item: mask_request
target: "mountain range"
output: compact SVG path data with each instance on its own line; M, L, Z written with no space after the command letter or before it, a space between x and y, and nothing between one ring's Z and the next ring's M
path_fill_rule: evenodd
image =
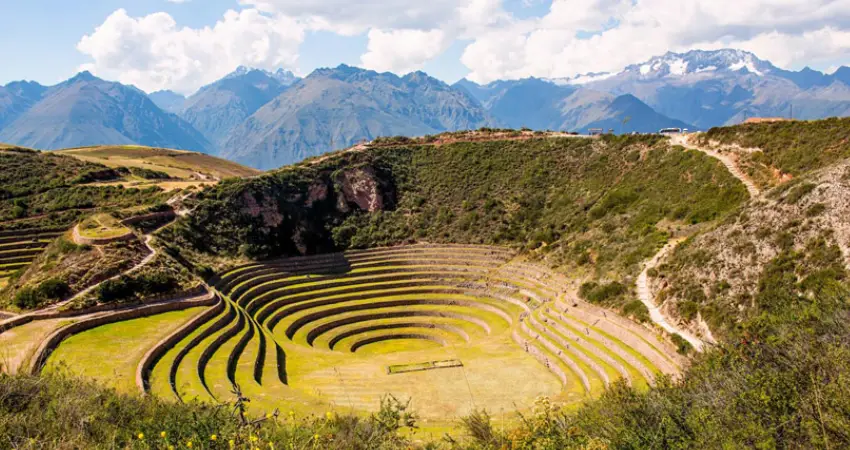
M14 82L0 88L0 142L47 149L106 144L133 144L203 151L266 170L383 135L419 135L478 128L482 126L580 131L597 128L618 132L652 132L665 127L700 129L737 123L751 117L791 116L804 119L850 115L850 68L842 67L830 75L807 68L800 71L786 71L745 51L726 49L665 54L615 73L592 73L569 78L502 80L483 85L464 79L450 86L420 71L401 76L345 66L317 70L302 79L283 69L273 72L243 67L187 97L167 90L147 94L131 86L103 80L85 72L50 88L34 82Z

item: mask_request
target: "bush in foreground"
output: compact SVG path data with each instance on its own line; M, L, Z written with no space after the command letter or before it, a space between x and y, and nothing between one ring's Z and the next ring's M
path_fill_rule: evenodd
M153 397L140 397L124 395L90 382L61 375L40 376L0 376L0 448L33 449L110 449L119 448L142 449L232 449L404 449L411 444L398 433L402 428L415 425L415 418L407 410L407 405L391 397L384 399L380 411L367 418L327 413L320 416L298 417L291 413L270 412L264 417L246 419L238 413L243 402L237 401L232 405L217 405L194 403L182 404L163 401Z

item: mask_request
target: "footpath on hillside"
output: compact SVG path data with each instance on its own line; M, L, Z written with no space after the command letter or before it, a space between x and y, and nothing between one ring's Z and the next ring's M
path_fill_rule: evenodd
M670 334L678 334L693 346L695 350L699 352L703 351L705 344L703 341L689 332L669 322L662 312L659 305L655 304L655 296L649 286L648 279L648 274L649 270L657 266L662 259L680 243L683 239L677 239L669 242L650 260L645 265L637 280L637 291L639 298L649 311L650 317L652 321Z
M671 137L671 142L675 145L679 145L685 148L698 151L718 160L723 164L732 175L743 183L748 191L751 198L755 198L761 196L761 191L749 177L744 173L733 159L714 150L692 144L688 139L689 135L679 135Z
M663 258L673 250L683 239L671 241L666 245L651 259L645 265L636 282L638 297L649 311L651 320L669 333L679 335L693 346L695 350L699 352L703 351L706 343L691 333L675 325L665 317L659 305L655 304L655 296L649 285L648 278L648 271L657 266ZM743 183L752 199L761 196L761 191L749 177L744 173L733 159L712 149L701 147L690 143L687 135L679 135L671 137L671 143L692 150L699 151L718 160L726 167L730 174Z

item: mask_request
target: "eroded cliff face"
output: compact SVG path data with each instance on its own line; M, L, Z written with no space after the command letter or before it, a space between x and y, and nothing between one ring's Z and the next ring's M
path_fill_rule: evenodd
M340 172L335 179L336 185L341 193L338 197L339 200L337 206L340 212L349 212L353 209L348 205L355 204L356 208L363 211L374 212L384 209L384 198L385 192L376 176L375 172L370 166L356 168L350 169Z
M196 208L192 215L182 219L183 223L175 232L168 231L170 239L192 243L190 247L209 254L228 257L236 256L259 259L326 252L339 250L333 238L332 229L353 215L391 210L397 202L397 190L392 176L375 168L369 158L362 156L351 156L356 161L348 161L343 165L327 164L318 168L304 167L283 170L260 177L236 181L222 189L207 191L194 201Z

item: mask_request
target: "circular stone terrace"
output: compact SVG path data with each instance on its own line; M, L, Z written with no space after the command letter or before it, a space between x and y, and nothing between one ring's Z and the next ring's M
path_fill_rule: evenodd
M181 400L232 401L232 384L237 383L259 413L277 408L308 414L329 410L363 412L374 411L387 393L411 401L411 406L427 424L453 420L476 409L485 409L496 417L529 408L540 395L569 404L600 394L606 385L620 379L640 389L650 385L658 374L678 374L682 363L673 346L655 331L568 296L567 281L544 267L525 262L508 249L484 246L420 244L416 245L293 258L243 265L220 275L214 283L219 300L161 341L138 361L138 385L154 394ZM69 338L57 351L74 344Z

